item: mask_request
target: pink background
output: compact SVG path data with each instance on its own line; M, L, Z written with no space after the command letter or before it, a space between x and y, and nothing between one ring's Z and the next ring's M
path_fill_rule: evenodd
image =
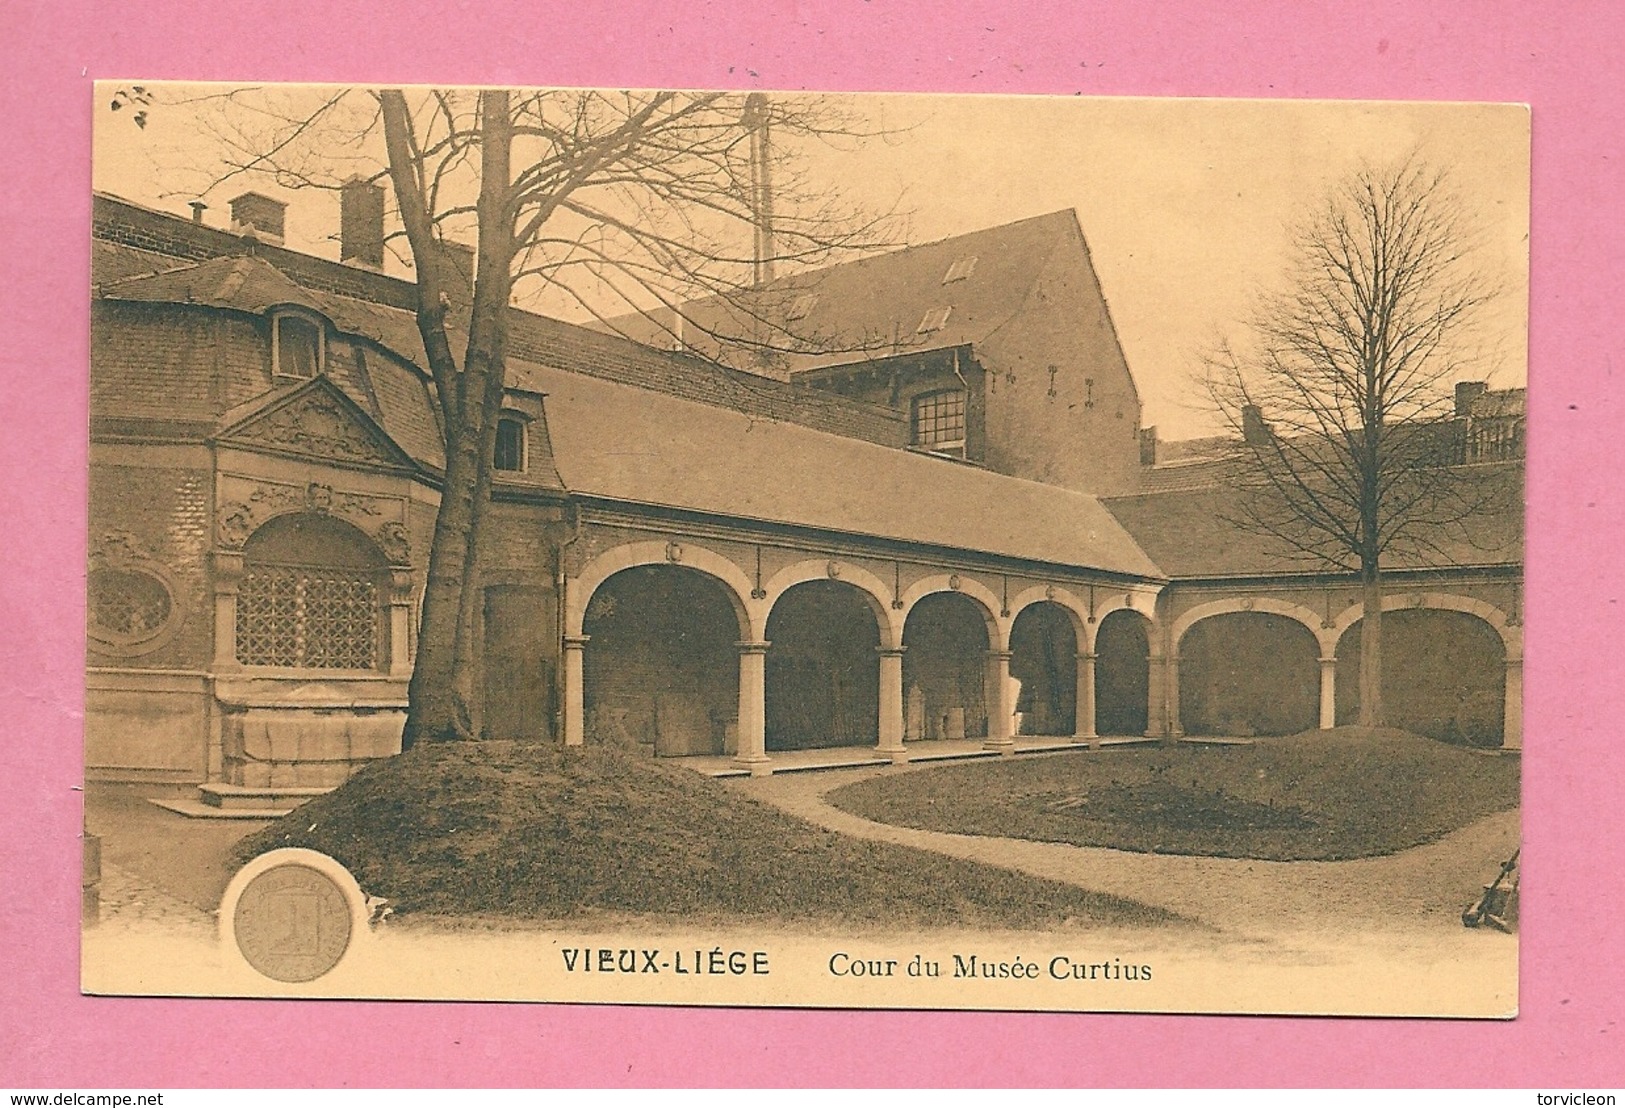
M8 270L0 322L7 422L0 439L4 540L0 542L0 682L8 709L0 765L0 1085L71 1087L720 1084L1617 1086L1622 1081L1622 950L1620 737L1609 726L1625 704L1615 653L1621 588L1620 397L1612 359L1624 318L1620 113L1625 9L1605 2L1120 3L648 2L369 3L298 0L238 7L164 0L7 0L0 208ZM86 338L91 80L114 77L735 87L1525 101L1534 109L1532 323L1522 1016L1512 1024L1412 1021L636 1009L598 1007L90 999L77 995L77 930Z

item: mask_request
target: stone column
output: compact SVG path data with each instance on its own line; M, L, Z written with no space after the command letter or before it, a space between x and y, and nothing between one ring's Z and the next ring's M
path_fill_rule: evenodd
M243 554L239 551L217 551L213 554L214 630L214 652L212 668L216 673L240 670L241 666L236 655L237 600L240 582L243 572Z
M1320 676L1319 725L1321 730L1328 730L1336 727L1336 657L1333 655L1319 658Z
M564 745L568 747L579 747L584 745L584 649L590 637L585 635L567 635L564 639L563 667L564 671L563 712Z
M988 717L985 748L1005 755L1014 751L1014 738L1012 734L1012 719L1013 705L1008 703L1009 668L1012 652L1007 650L988 651L988 668L985 683L985 695Z
M1148 722L1145 736L1152 738L1163 738L1167 730L1164 710L1167 695L1165 657L1154 653L1148 659Z
M879 655L879 688L878 751L896 763L907 762L904 743L903 647L877 647Z
M1074 739L1083 740L1094 739L1097 735L1095 684L1097 655L1091 652L1077 654Z
M389 608L389 673L391 677L402 679L409 678L412 672L413 660L409 652L410 634L410 625L413 615L412 595L413 583L410 567L391 567L391 588Z
M1503 749L1522 751L1522 658L1507 658L1505 669L1504 728Z
M771 764L765 751L765 655L770 643L763 641L743 641L735 644L739 651L739 690L738 737L735 763L747 769L753 777L772 774Z
M1170 655L1165 660L1165 683L1167 702L1167 734L1169 738L1178 738L1184 734L1180 717L1179 660L1178 655Z

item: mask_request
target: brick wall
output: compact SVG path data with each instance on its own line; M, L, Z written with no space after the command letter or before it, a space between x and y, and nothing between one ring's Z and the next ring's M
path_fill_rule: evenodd
M90 476L90 542L93 553L112 532L131 533L161 566L171 588L175 608L173 618L180 621L171 637L157 649L135 655L90 644L89 666L133 666L144 668L204 669L212 656L212 596L208 586L206 553L210 544L209 474L202 470L111 465L93 467Z

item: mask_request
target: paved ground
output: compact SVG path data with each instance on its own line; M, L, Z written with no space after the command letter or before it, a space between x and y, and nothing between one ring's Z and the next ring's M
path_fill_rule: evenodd
M890 826L841 811L824 800L828 791L880 773L919 772L918 766L840 770L731 781L730 786L836 832L895 843L993 864L1162 907L1240 938L1262 938L1281 933L1461 932L1460 916L1519 843L1519 813L1499 813L1435 842L1390 856L1341 862L1279 862L1146 854L1062 844L955 834Z

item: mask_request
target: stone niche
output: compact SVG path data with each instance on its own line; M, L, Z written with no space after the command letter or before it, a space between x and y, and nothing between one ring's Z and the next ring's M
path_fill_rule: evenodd
M257 788L294 786L337 787L370 762L399 753L407 706L406 700L363 699L341 688L308 684L281 696L222 700L222 774L228 784Z

